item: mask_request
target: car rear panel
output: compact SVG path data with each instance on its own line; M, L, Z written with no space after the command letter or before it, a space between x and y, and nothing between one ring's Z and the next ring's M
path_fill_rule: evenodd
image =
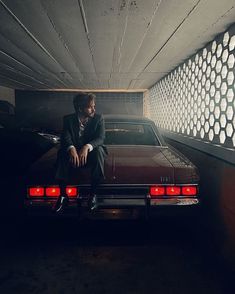
M161 150L162 153L169 162L171 165L174 171L174 184L191 184L198 183L199 181L199 175L197 169L188 159L178 152L177 153L173 150L172 150L168 148L166 149Z
M98 210L115 211L122 210L140 210L145 214L158 210L161 207L194 206L199 203L199 195L192 197L187 197L180 195L176 197L165 196L157 198L151 198L150 193L150 186L155 185L169 186L180 185L198 185L199 177L195 166L183 156L177 153L166 146L161 146L109 145L107 148L109 154L105 161L105 180L98 189ZM53 176L53 171L56 160L57 148L53 148L32 166L28 180L28 187L33 185L46 187L55 184ZM78 214L78 208L86 211L87 205L87 201L90 190L90 169L85 167L79 169L72 175L70 184L76 185L79 189L79 197L71 199L68 210L74 214ZM44 210L51 214L51 209L57 198L43 197L37 199L33 199L27 194L25 204L29 211L42 213Z

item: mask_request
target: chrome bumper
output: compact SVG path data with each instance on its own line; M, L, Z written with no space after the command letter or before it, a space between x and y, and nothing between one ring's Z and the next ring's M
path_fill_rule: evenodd
M95 213L103 212L105 211L106 215L112 214L112 215L120 216L122 212L127 211L142 211L145 216L148 217L153 215L158 214L159 210L163 210L163 207L167 208L181 206L182 208L189 209L186 207L196 207L200 203L198 198L167 198L151 199L148 195L144 196L143 195L134 197L133 196L111 197L98 197L98 207ZM49 215L53 215L52 208L56 201L56 199L25 199L25 205L26 211L31 215ZM85 196L84 198L72 199L69 201L69 205L66 209L66 215L71 215L75 216L80 214L82 212L87 210L87 199Z

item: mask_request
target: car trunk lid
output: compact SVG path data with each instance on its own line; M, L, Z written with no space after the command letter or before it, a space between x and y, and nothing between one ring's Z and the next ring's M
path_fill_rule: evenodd
M174 182L174 172L171 164L161 151L165 149L165 147L151 146L108 146L109 155L105 164L105 176L106 178L105 183L116 184L159 184L165 184Z
M198 181L198 176L194 166L185 158L177 153L166 147L154 146L132 146L116 145L114 146L108 145L108 156L105 161L105 179L104 184L111 185L133 185L137 186L141 185L160 184L167 184L194 183ZM40 183L44 182L51 183L55 181L54 176L55 172L53 172L56 159L56 154L57 148L53 148L48 152L38 162L33 165L29 176L30 182ZM81 168L76 171L71 179L71 183L81 185L86 184L90 184L90 180L91 172L89 168Z

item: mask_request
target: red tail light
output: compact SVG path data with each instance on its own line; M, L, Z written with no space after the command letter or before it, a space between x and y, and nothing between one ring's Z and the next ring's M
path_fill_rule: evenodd
M153 186L151 187L150 188L150 196L152 197L171 196L182 196L193 197L197 195L198 191L198 187L196 186Z
M165 193L165 187L163 186L153 186L151 187L150 188L150 196L163 196Z
M178 186L170 186L166 187L166 194L170 196L177 196L181 194L181 188Z
M182 195L187 196L196 196L197 194L197 186L183 186L182 189Z
M78 194L78 189L75 187L66 187L66 195L69 197L76 197Z
M46 190L46 196L52 197L56 197L60 196L60 188L58 187L47 187Z
M44 188L42 187L30 187L29 190L29 196L32 197L40 197L44 196Z

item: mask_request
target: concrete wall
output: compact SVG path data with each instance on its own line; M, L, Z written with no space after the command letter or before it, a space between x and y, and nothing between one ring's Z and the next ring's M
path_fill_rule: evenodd
M0 100L5 100L9 102L14 105L15 105L15 90L13 89L1 86L0 87Z
M16 90L16 111L17 119L25 125L32 127L49 129L54 130L61 130L62 126L62 119L64 115L74 112L73 104L72 101L77 92L43 91L28 91ZM136 115L143 116L143 92L96 92L96 109L97 113L110 114L117 114Z
M208 217L212 221L211 229L216 228L221 240L223 239L222 252L230 258L235 257L235 177L235 61L235 24L226 31L219 35L215 39L184 62L149 89L150 116L162 131L167 140L190 158L199 168L201 177L202 195Z

